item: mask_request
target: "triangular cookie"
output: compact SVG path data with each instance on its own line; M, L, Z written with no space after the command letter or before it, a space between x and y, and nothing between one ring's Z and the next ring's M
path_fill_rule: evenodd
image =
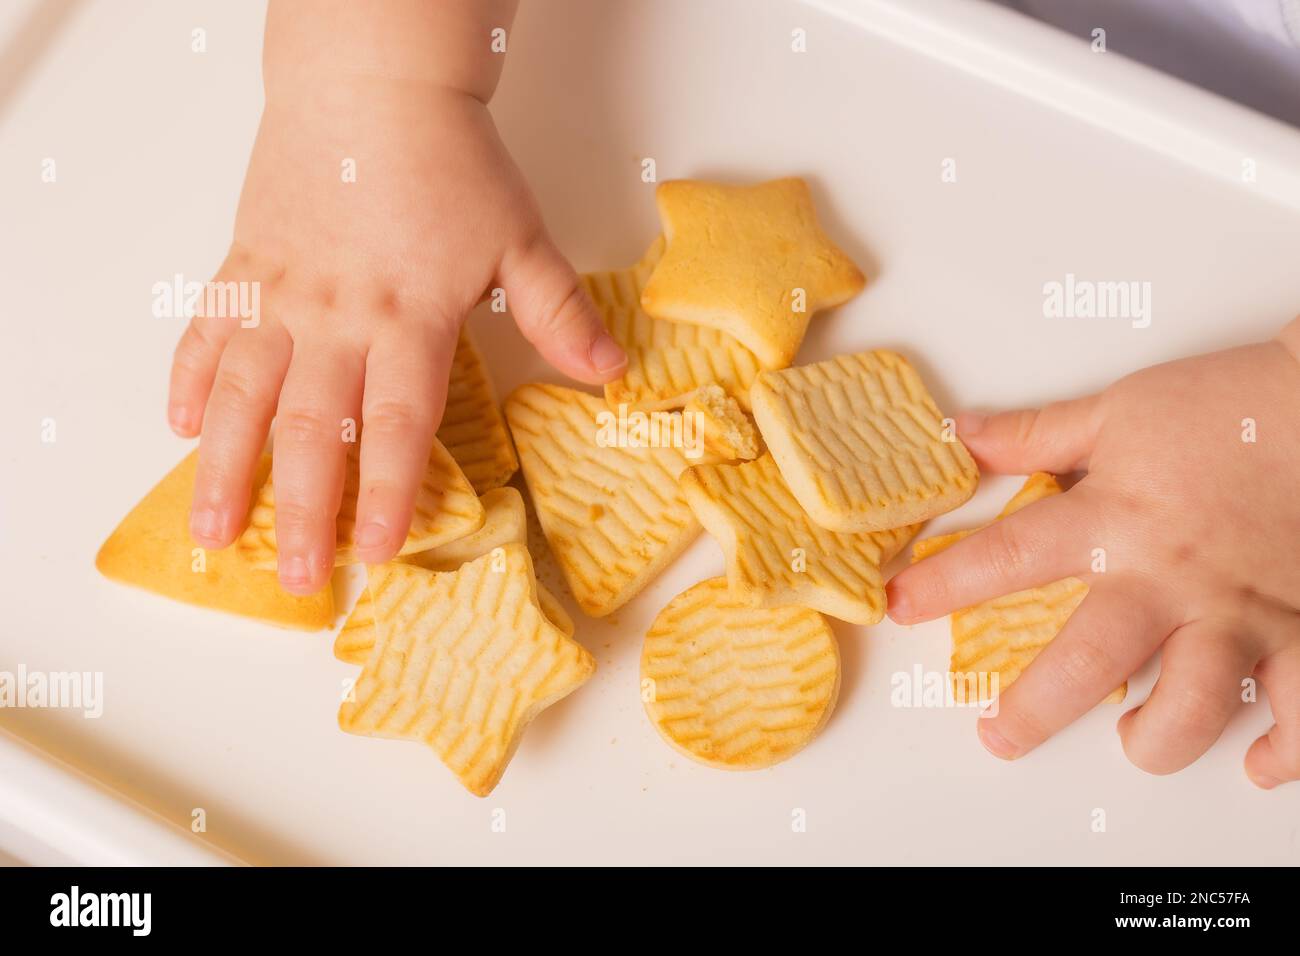
M427 470L417 495L412 522L405 541L398 554L405 555L428 550L474 532L482 526L484 519L483 507L461 470L436 437L431 448ZM275 570L277 563L273 482L268 478L262 485L250 514L248 526L235 544L239 554L255 568ZM360 488L360 441L347 445L347 468L342 499L337 519L337 546L335 565L340 566L358 563L354 542L357 499Z
M197 465L197 451L191 452L130 511L102 546L96 558L96 568L109 579L143 589L185 603L253 618L286 627L315 631L332 626L334 615L332 591L327 587L312 596L298 597L281 589L276 574L253 569L230 548L210 552L198 547L189 534L189 514ZM256 476L260 482L270 473L271 457L264 454Z

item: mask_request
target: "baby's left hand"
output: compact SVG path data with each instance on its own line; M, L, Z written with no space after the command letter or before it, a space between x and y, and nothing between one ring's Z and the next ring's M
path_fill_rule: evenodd
M958 434L986 472L1011 473L1087 471L1067 493L1037 502L898 574L888 585L890 617L902 624L920 623L985 600L1072 576L1085 580L1091 591L1062 631L1000 697L998 714L978 721L981 740L989 751L1008 760L1024 754L1092 708L1162 647L1160 677L1146 702L1124 714L1117 727L1130 761L1150 773L1170 774L1192 763L1214 743L1243 699L1244 682L1254 675L1268 693L1276 725L1246 753L1245 772L1262 789L1300 778L1300 318L1275 341L1148 368L1122 379L1099 394L1034 410L958 418ZM1104 556L1104 573L1092 572L1096 553Z

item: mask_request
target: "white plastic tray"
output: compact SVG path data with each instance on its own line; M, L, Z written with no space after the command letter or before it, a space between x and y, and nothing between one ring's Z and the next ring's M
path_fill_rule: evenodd
M221 259L259 108L260 4L207 2L100 3L75 8L50 50L0 110L0 293L8 315L0 375L0 548L5 594L0 669L103 671L106 709L98 721L57 710L0 711L0 725L28 743L0 736L0 851L40 860L195 862L229 855L255 863L1295 863L1300 789L1256 792L1239 769L1246 746L1271 723L1263 703L1245 708L1208 757L1173 778L1148 777L1127 764L1112 728L1122 709L1101 708L1019 763L996 762L977 745L972 711L891 708L888 683L895 672L946 667L948 626L838 628L845 668L839 709L820 739L793 760L769 771L732 775L694 765L666 747L645 720L637 694L637 660L646 623L679 590L722 569L721 553L707 536L614 620L578 625L600 668L592 683L535 722L500 787L485 801L468 796L432 755L415 746L346 736L334 724L341 682L355 670L332 659L329 636L287 633L165 602L100 580L91 565L96 546L137 498L187 451L163 422L168 363L178 326L149 316L150 286L178 272L203 279ZM1300 228L1300 134L992 6L970 0L818 2L548 0L523 4L494 111L557 236L580 270L632 263L657 230L651 186L640 182L641 159L654 157L660 175L754 180L793 172L810 178L830 232L874 277L857 301L814 322L801 359L882 345L913 356L945 407L1018 405L1093 388L1148 363L1269 334L1300 308L1294 262ZM1042 284L1067 274L1153 283L1153 324L1042 318ZM501 390L551 374L513 332L494 331L489 361ZM939 531L990 517L1016 482L989 479L969 507L934 524ZM1150 666L1131 683L1130 702L1142 700L1155 676ZM195 807L207 814L202 845L188 833ZM35 747L98 781L94 786L28 749ZM58 184L40 182L42 158L57 159ZM207 29L208 53L190 52L192 28ZM958 182L940 182L943 159L957 160ZM57 420L57 442L40 442L42 419ZM1241 182L1242 158L1256 161L1257 182ZM807 53L791 52L793 29L806 30ZM1106 811L1107 832L1093 832L1094 809Z

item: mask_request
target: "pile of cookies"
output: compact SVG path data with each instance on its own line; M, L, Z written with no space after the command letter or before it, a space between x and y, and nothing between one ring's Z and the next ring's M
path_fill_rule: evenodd
M506 413L543 529L581 607L591 615L608 614L641 588L703 528L718 540L726 556L727 576L702 582L672 600L646 635L642 658L642 697L651 722L671 745L705 764L730 769L758 768L785 759L811 740L831 714L839 684L839 654L825 615L866 626L880 621L886 608L882 567L905 547L923 521L959 506L975 492L978 470L907 361L892 352L874 351L791 368L812 314L850 299L865 286L863 274L821 231L806 183L788 178L747 188L694 182L667 182L656 192L664 235L629 270L585 277L586 287L630 358L625 377L605 387L607 408L698 417L708 461L690 462L674 447L598 448L592 440L594 418L608 409L583 392L527 385L507 399Z
M922 523L967 501L979 482L977 468L907 360L889 351L871 351L793 367L812 314L852 298L866 283L861 271L822 232L805 182L784 179L745 188L687 181L664 183L656 193L664 232L633 267L583 276L583 284L630 359L626 373L599 396L555 385L527 384L509 395L502 415L475 345L464 331L455 357L446 414L433 447L408 537L395 561L367 568L367 585L334 642L335 656L362 669L337 718L345 732L426 742L472 793L485 796L496 785L531 718L587 681L596 668L561 603L538 583L527 547L525 498L507 484L520 466L543 533L579 609L600 618L627 604L706 528L726 553L726 576L700 582L669 602L646 634L641 665L645 712L667 742L696 760L725 769L753 769L784 760L810 741L833 710L840 681L839 649L824 615L865 626L880 621L886 608L882 568L908 544ZM192 545L185 527L196 462L192 453L130 513L102 548L96 565L109 577L192 603L305 629L330 627L335 617L331 590L303 599L282 592L275 578L274 491L266 457L246 530L231 550L206 554ZM998 670L1005 685L1059 628L1082 597L1080 581L1061 584L954 615L954 662ZM338 525L336 565L356 564L354 542L359 461L353 444ZM1035 477L1018 502L1046 493L1050 476ZM954 542L952 535L917 544L921 556Z
M445 416L429 456L408 535L394 562L367 568L367 585L335 640L337 658L363 667L339 708L339 727L355 734L421 741L433 749L473 794L487 795L498 782L526 727L535 715L585 682L596 670L592 655L572 638L575 625L560 602L537 582L526 544L526 513L522 494L506 484L518 469L517 458L480 355L464 331L454 358ZM275 499L268 455L258 474L259 487L245 530L232 548L216 553L194 547L187 530L197 454L193 452L125 518L101 549L96 564L105 576L183 601L302 629L332 628L335 618L332 587L305 599L284 593L276 579ZM357 563L354 539L359 476L359 442L348 443L347 474L337 523L336 568Z

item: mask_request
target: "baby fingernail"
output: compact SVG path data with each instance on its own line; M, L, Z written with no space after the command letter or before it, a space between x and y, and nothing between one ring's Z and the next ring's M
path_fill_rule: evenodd
M310 580L310 569L308 561L302 555L292 555L281 559L279 566L279 577L282 584L291 588L301 588L307 586Z
M987 720L981 720L978 726L978 732L982 745L993 755L1005 760L1013 760L1018 754L1017 748L1004 738L997 730L993 728Z
M201 542L217 543L223 540L224 523L219 513L212 509L199 509L191 513L190 528L192 537Z
M1249 775L1252 783L1259 788L1265 790L1270 790L1280 785L1282 781L1271 776L1260 774Z
M907 623L912 613L910 603L904 595L888 594L887 614L895 623Z
M169 422L173 430L182 434L189 434L193 429L192 412L186 407L180 405L169 410Z
M371 521L364 525L357 531L355 542L357 547L363 549L369 549L381 546L388 540L388 530L382 523Z
M977 435L982 431L989 418L985 414L967 412L960 414L957 419L957 429L958 437Z
M623 350L613 338L607 334L601 334L592 344L589 354L593 367L600 373L610 372L620 367L626 363L626 356Z

